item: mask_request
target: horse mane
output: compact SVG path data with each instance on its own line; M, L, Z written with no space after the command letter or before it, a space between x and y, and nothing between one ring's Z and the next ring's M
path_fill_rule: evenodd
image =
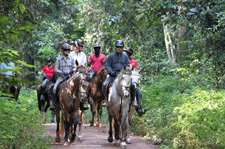
M132 75L131 68L129 67L124 66L124 68L122 69L117 77L119 80L121 79L123 74ZM125 68L126 68L126 69L125 70Z
M97 73L96 76L101 74L106 68L107 67L105 67L101 68Z

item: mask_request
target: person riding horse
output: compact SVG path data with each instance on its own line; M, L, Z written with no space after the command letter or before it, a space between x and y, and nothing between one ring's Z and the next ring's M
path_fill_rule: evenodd
M73 58L69 56L70 50L71 49L69 44L68 43L64 43L62 46L62 51L63 55L59 56L56 60L55 73L59 76L56 81L53 90L53 104L50 105L50 109L54 110L55 108L57 96L57 88L59 84L69 78L69 75L73 73L75 70L75 65L74 60Z
M136 94L138 106L136 109L137 112L140 117L144 114L145 114L147 110L146 108L144 109L142 109L141 102L141 93L139 89L138 88L137 86L136 90ZM126 47L123 51L127 54L130 60L130 65L133 65L135 70L137 70L137 61L130 56L133 54L133 49L129 47Z
M122 52L122 50L124 46L124 42L121 40L117 40L115 44L116 48L116 52L110 54L106 61L106 66L109 76L104 82L103 85L102 89L104 94L105 99L102 101L102 105L108 107L109 103L108 102L108 96L107 89L109 85L117 76L123 68L125 64L128 68L130 65L130 61L127 55ZM131 104L136 107L138 106L134 99L135 98L132 98L133 103ZM131 86L131 90L133 91L134 86L132 84ZM130 95L133 97L136 96L134 95ZM134 93L136 93L135 92L131 92Z
M94 77L97 73L103 66L105 63L106 59L104 54L100 53L101 46L97 43L94 44L94 49L95 53L90 55L89 62L88 61L88 66L91 66L92 65L91 69L90 74L92 74L92 78L94 78Z
M85 53L83 51L84 42L80 39L77 39L75 42L75 50L70 53L69 56L71 56L74 60L74 62L77 60L79 64L86 66L87 66L87 61ZM90 90L88 98L88 103L91 104L93 103L93 101L91 97L91 90ZM88 108L89 107L84 107L84 110L87 110Z
M53 65L54 61L53 58L49 57L48 60L48 65L45 65L41 72L38 72L39 75L43 74L45 71L45 75L43 77L43 84L42 82L40 93L41 93L40 100L44 100L43 101L45 100L44 93L47 86L46 85L49 80L52 80L52 78L54 74L55 70L55 66Z

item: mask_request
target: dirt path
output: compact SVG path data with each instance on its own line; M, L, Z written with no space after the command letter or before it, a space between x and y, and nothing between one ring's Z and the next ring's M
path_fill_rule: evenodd
M96 127L91 127L87 124L84 124L82 128L83 137L84 141L80 142L78 142L77 137L74 143L70 144L70 146L64 148L71 149L96 149L103 149L108 148L106 149L120 148L114 146L114 143L110 143L107 141L108 135L108 127L104 126L100 128ZM158 149L159 147L155 145L153 145L153 143L138 136L132 135L131 134L131 139L132 143L131 144L127 144L127 149ZM61 136L61 141L59 142L55 142L55 136L56 124L45 124L46 132L46 134L52 136L52 138L51 147L54 149L60 149L65 147L63 145L64 141L64 136Z

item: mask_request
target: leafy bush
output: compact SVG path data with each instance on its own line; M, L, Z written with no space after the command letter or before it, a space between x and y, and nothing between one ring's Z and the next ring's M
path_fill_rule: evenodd
M49 148L49 142L50 136L45 136L45 128L39 124L39 117L38 112L36 95L36 91L27 89L22 89L21 93L19 99L20 97L21 104L19 104L13 100L8 100L4 98L0 98L1 105L0 106L0 120L1 118L0 125L0 134L1 132L0 139L0 148Z
M225 148L225 135L224 131L225 115L225 103L224 99L225 93L223 90L212 90L205 88L195 87L198 85L196 81L190 80L178 79L174 77L166 76L158 76L148 81L142 88L142 105L148 108L147 114L140 118L136 116L133 119L133 124L132 129L135 133L143 135L157 143L161 142L163 146L166 146L178 148Z

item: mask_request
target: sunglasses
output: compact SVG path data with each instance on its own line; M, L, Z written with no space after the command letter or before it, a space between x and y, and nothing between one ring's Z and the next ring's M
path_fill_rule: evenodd
M64 51L70 51L70 49L64 49Z
M116 46L116 48L124 48L121 46Z
M52 61L48 61L48 63L50 62Z

